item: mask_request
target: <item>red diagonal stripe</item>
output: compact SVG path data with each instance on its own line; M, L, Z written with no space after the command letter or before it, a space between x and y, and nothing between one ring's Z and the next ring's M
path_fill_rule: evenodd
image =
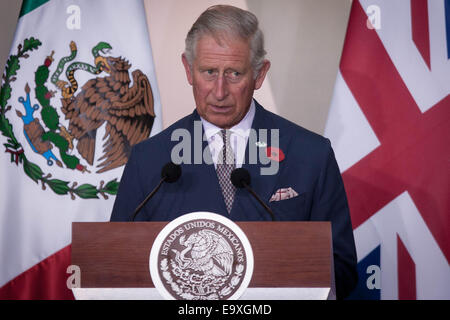
M431 70L430 61L430 46L429 31L428 8L428 0L411 0L411 11L412 35L412 39L429 69Z
M405 246L397 234L397 258L398 263L397 267L398 271L398 296L399 300L416 300L416 275L415 264Z
M413 198L415 204L427 223L436 238L441 240L441 248L448 248L444 252L450 253L450 245L446 229L450 224L450 216L446 213L450 212L450 198L447 194L449 189L449 176L446 170L450 156L450 136L448 132L450 96L447 97L423 115L423 122L416 121L416 126L411 126L408 134L401 138L394 137L385 141L368 155L343 173L343 178L348 195L353 227L356 228L400 194L407 190Z
M352 7L346 38L340 65L341 72L346 82L375 133L377 137L382 143L393 136L404 136L408 134L408 127L414 123L421 114L413 98L401 78L375 30L366 27L367 16L359 1L354 1ZM399 127L399 123L405 124Z

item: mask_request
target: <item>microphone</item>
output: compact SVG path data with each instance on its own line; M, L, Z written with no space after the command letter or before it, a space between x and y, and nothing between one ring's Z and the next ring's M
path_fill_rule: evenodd
M234 170L233 170L231 174L231 181L236 188L246 188L255 198L265 209L270 215L273 222L274 220L275 222L275 217L272 211L260 198L253 190L250 186L251 182L251 177L247 169L242 168L238 168Z
M159 183L156 187L140 204L136 209L133 214L131 219L129 220L134 221L138 213L144 206L153 196L159 189L162 185L165 182L169 183L173 183L177 181L180 177L182 173L180 165L177 165L172 162L168 162L168 163L164 165L161 171L161 179Z

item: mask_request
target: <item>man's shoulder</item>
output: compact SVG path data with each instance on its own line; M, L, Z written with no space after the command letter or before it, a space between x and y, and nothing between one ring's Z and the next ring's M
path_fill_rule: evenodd
M305 128L281 116L264 109L262 111L267 119L270 119L270 124L268 129L280 129L280 138L290 138L291 143L297 144L301 144L307 146L312 146L320 148L327 148L331 145L329 139L319 134Z
M310 166L312 168L318 168L323 167L333 153L330 140L319 134L305 128L279 115L273 113L262 108L262 117L266 120L260 120L270 129L279 129L280 147L281 149L290 160L293 163Z

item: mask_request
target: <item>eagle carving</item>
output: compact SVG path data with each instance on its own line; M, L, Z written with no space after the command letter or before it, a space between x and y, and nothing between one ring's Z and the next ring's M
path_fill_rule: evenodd
M147 77L139 70L133 71L130 78L129 70L132 65L122 57L107 57L96 55L96 73L105 72L109 75L102 77L97 77L87 81L81 88L80 92L76 96L69 89L66 82L59 81L58 85L61 90L66 92L62 99L62 111L69 122L68 132L71 145L73 138L77 140L76 148L81 156L92 166L94 161L97 130L106 123L105 128L106 132L104 138L103 153L99 161L97 174L122 166L127 162L132 146L149 137L155 117L154 108L154 101L151 86ZM72 87L77 84L71 73L68 77Z
M181 245L187 247L179 253L177 250L171 249L175 254L175 259L182 270L187 268L202 272L206 275L210 275L220 277L230 276L232 272L233 260L233 252L230 246L222 236L211 230L205 229L190 235L186 241L185 236L181 236L179 241ZM190 252L190 258L187 256Z

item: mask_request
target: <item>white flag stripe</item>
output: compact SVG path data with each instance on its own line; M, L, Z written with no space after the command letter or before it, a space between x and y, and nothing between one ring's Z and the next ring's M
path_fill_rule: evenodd
M337 78L331 105L325 129L324 135L331 139L332 146L334 150L339 167L342 173L356 163L381 144L380 143L373 131L350 90L339 71Z
M382 299L398 299L397 246L397 234L400 238L414 261L416 270L417 294L417 299L448 299L448 285L450 281L449 266L446 259L426 225L408 192L404 192L391 202L380 210L358 228L354 230L355 242L359 244L357 248L358 262L362 259L379 245L381 245L380 267L382 271L381 290Z
M431 71L430 71L413 41L412 33L411 10L410 1L372 0L361 0L362 7L366 9L371 5L377 5L380 9L382 25L380 29L376 30L383 44L409 91L418 105L422 113L425 112L450 93L450 64L447 57L446 48L445 27L445 18L444 1L428 1L428 5L430 36L430 53Z

